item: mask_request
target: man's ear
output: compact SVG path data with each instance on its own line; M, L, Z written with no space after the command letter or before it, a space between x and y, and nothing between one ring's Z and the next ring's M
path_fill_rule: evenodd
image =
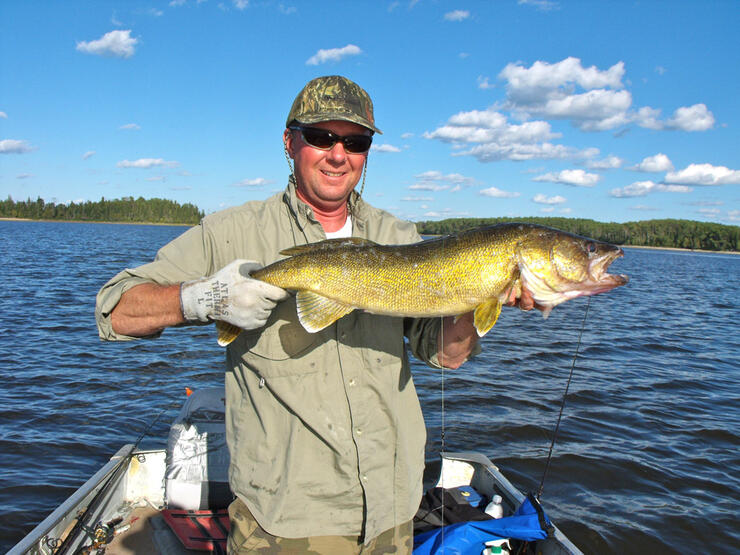
M287 155L292 159L294 158L293 143L293 136L292 131L286 128L283 137L285 150Z

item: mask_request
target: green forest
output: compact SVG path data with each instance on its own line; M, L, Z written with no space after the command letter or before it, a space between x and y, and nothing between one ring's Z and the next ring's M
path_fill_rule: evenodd
M458 218L439 221L424 221L416 223L419 234L440 235L453 233L474 227L513 221L543 225L614 244L623 245L694 249L716 251L740 251L740 226L735 226L687 220L667 219L617 223L607 223L586 219L547 217L524 217L520 218Z
M622 223L608 223L587 219L548 217L523 217L519 218L457 218L438 221L424 221L415 223L420 234L429 235L443 235L474 227L514 221L544 225L599 240L621 245L645 246L720 251L740 251L740 226L735 226L688 220L667 219L639 221ZM4 201L0 201L0 217L46 220L179 224L196 224L205 214L194 205L187 203L182 205L174 201L156 198L149 199L128 197L112 200L103 198L96 202L60 204L45 201L40 198L36 200L16 201L9 197Z
M0 201L0 218L19 218L39 220L58 220L77 221L180 224L197 224L204 215L194 204L181 204L170 200L155 198L150 199L127 197L111 200L103 198L98 202L71 203L67 204L47 202L40 198L36 200L16 201L9 197L4 201Z

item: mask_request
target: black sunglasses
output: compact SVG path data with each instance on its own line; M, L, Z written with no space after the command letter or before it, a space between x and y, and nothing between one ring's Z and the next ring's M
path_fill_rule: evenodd
M289 129L299 131L304 141L311 146L323 150L329 150L333 148L337 142L341 142L347 153L358 154L367 152L370 148L372 141L372 136L361 134L341 136L327 130L319 128L302 126L289 126Z

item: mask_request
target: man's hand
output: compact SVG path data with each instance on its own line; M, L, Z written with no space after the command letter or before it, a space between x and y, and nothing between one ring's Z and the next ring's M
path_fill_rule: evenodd
M249 273L262 267L257 262L244 260L235 260L211 276L183 283L180 289L180 296L183 315L186 321L199 321L204 322L217 320L226 322L245 330L257 329L264 326L276 303L290 296L285 290L262 281L251 278Z
M522 286L520 292L513 288L505 305L508 306L518 306L521 310L526 311L536 308L539 310L543 310L544 308L536 303L530 291Z

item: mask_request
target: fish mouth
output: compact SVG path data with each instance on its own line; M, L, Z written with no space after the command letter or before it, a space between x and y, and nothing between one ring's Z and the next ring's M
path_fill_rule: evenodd
M622 274L608 274L608 268L615 260L624 256L623 250L617 246L613 249L594 258L590 261L588 271L592 288L590 287L589 294L596 294L608 291L614 288L626 284L629 280L629 276Z

